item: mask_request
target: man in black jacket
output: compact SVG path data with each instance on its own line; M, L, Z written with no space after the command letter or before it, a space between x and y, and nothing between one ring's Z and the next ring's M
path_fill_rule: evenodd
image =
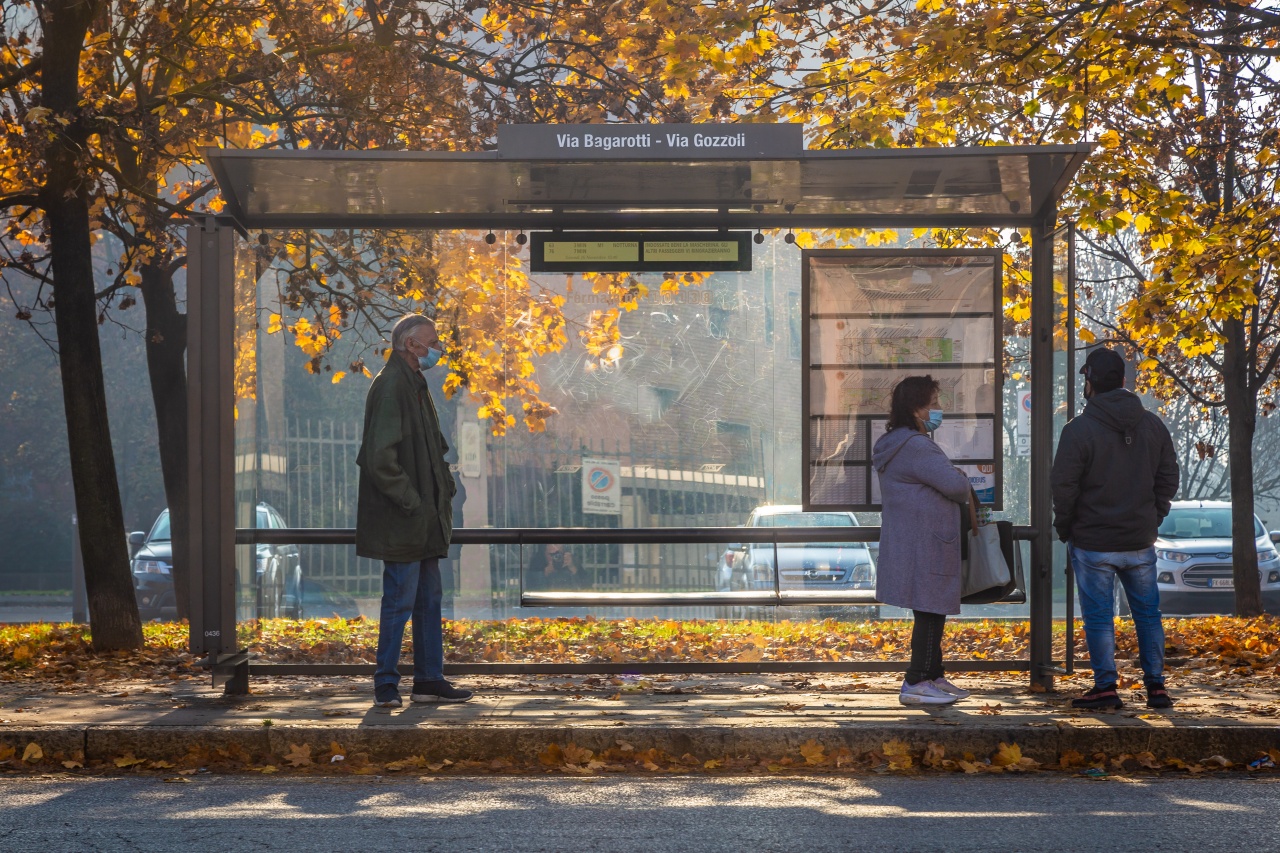
M1126 593L1135 624L1149 708L1169 708L1172 704L1163 679L1164 641L1155 566L1156 529L1167 514L1179 483L1179 471L1170 434L1159 416L1145 410L1137 396L1123 387L1125 365L1119 354L1102 347L1090 353L1080 373L1085 376L1084 395L1088 402L1082 415L1066 425L1060 437L1051 478L1056 531L1067 547L1075 575L1095 686L1072 703L1076 708L1121 708L1115 664L1114 581L1118 577Z

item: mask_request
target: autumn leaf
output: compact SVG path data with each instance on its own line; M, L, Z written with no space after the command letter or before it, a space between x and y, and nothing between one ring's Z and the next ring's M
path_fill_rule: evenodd
M79 769L84 767L82 762L74 760L66 760L61 762L63 767L67 769Z
M391 762L386 765L386 769L393 772L411 768L420 769L427 767L428 763L424 757L420 755L414 755L400 760Z
M944 759L945 749L942 745L934 742L928 742L921 762L926 766L931 767L936 767L941 766Z
M119 768L127 768L139 765L145 763L147 759L135 757L132 751L126 753L113 761L114 765Z
M311 746L302 744L291 743L288 751L284 757L284 761L293 767L298 767L310 765L314 764L311 754Z
M1086 765L1085 757L1077 751L1069 749L1061 753L1059 760L1059 765L1064 768L1078 767Z
M27 763L35 763L41 761L44 756L43 749L34 741L28 744L24 751L22 760Z
M564 755L560 746L555 743L550 743L538 756L541 763L546 766L555 767L564 763Z
M6 761L14 757L16 753L16 747L0 744L0 761Z
M710 770L718 769L722 766L723 762L717 759L711 759L703 762L703 769Z
M741 652L735 659L737 662L748 663L753 663L763 661L763 653L761 649L757 647L752 647Z
M823 763L826 759L825 751L822 745L811 739L802 744L800 748L800 752L808 765L818 765Z
M561 753L565 763L571 765L578 765L583 764L590 760L594 754L591 750L584 749L571 742L562 749Z
M1006 767L1018 764L1022 758L1021 748L1016 744L1006 744L1001 742L997 751L992 757L992 764L1002 767Z
M883 752L889 762L890 768L896 770L911 769L913 762L908 744L900 740L894 739L883 744Z
M1134 758L1137 763L1141 766L1148 769L1159 769L1164 765L1155 756L1154 754L1148 751L1144 751L1137 754Z

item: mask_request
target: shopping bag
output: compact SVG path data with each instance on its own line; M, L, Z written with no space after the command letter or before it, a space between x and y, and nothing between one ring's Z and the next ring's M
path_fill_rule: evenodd
M1012 573L1003 553L999 528L993 523L979 525L977 521L976 500L970 500L970 524L967 540L967 558L962 565L962 598L978 595L988 591L1004 588L1012 582Z

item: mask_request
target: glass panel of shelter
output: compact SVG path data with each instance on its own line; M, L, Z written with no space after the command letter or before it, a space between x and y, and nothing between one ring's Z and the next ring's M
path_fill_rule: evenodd
M463 392L448 400L441 392L445 369L428 372L459 488L455 504L455 526L469 528L665 528L728 527L744 524L757 506L800 504L801 380L800 251L779 234L754 247L752 272L713 274L700 284L662 293L660 274L636 274L649 293L619 319L621 351L591 356L573 332L565 349L537 361L535 379L557 412L543 432L529 432L521 422L498 437ZM363 401L369 381L347 367L361 357L375 374L382 362L368 347L389 333L392 316L375 327L362 321L340 339L318 375L308 372L309 356L295 345L297 321L308 313L281 304L289 274L276 256L281 235L267 234L267 244L242 240L236 266L236 526L250 527L260 503L274 508L290 528L354 528ZM521 591L705 593L733 590L732 542L698 544L455 545L442 565L446 616L478 620L589 615L599 619L807 619L866 615L839 605L782 607L732 606L712 603L682 607L522 607ZM303 545L300 549L306 616L377 617L381 564L355 556L353 545ZM242 635L251 636L268 599L254 546L237 547L237 613ZM538 273L532 283L560 295L571 330L610 305L581 278ZM1006 518L1027 524L1026 471L1006 459ZM461 646L467 656L513 659L519 652L497 625L485 641ZM595 508L588 504L593 466L618 478ZM493 251L519 252L514 233L499 233ZM1018 386L1012 381L1003 388L1006 413L1014 411ZM1002 606L999 615L1026 615L1026 606ZM878 524L877 514L858 514L861 524ZM885 607L885 617L906 615ZM337 369L349 376L334 384Z

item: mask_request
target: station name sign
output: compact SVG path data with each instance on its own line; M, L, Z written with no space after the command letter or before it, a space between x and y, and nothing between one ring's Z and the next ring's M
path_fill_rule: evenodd
M751 232L730 232L534 232L530 234L530 272L678 272L751 271Z
M802 126L798 123L772 124L540 124L503 125L498 128L498 156L507 159L713 159L794 158L803 152Z

